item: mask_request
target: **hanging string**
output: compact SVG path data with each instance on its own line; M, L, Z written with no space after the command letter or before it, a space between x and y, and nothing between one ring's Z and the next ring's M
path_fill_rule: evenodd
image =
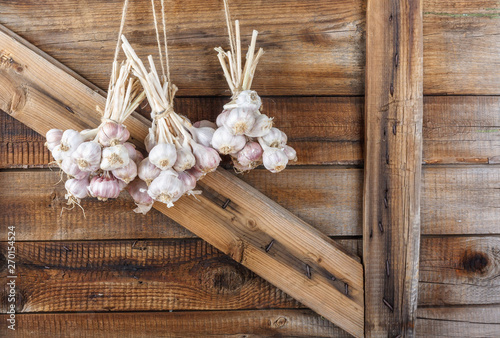
M159 52L161 66L162 70L162 74L164 78L166 77L165 74L165 68L164 68L162 52L160 38L158 27L156 14L155 7L155 0L151 0L152 8L153 15L154 19L155 28L157 41Z

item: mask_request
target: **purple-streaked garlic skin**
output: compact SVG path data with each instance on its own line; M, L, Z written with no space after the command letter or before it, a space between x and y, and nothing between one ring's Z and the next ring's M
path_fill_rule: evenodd
M198 143L208 147L211 146L211 142L215 131L215 129L210 127L202 127L198 128L192 127L190 131L195 141Z
M115 177L124 182L127 184L134 180L137 175L137 166L135 162L133 161L129 161L128 165L124 167L117 169L113 170L112 172Z
M192 142L191 145L192 145L193 153L196 159L196 163L195 167L204 174L215 171L220 163L221 159L219 155L215 149L211 148Z
M248 142L242 150L237 153L237 160L241 165L246 166L253 166L252 162L253 163L258 162L262 160L263 149L258 142Z
M119 180L109 173L105 175L94 176L91 180L90 184L88 189L92 197L95 197L99 200L105 201L109 199L117 198L122 190L120 184Z
M232 154L236 153L241 150L245 146L246 142L245 136L239 135L233 135L229 130L224 127L219 127L215 132L213 136L212 143L212 147L222 154Z
M266 168L273 173L277 173L283 170L286 166L288 162L288 158L284 151L280 149L276 148L268 148L264 150L263 157L263 163Z
M255 117L254 110L249 109L245 108L234 108L230 110L223 124L233 135L243 135L251 131L256 119Z
M297 161L297 155L295 149L287 145L285 145L283 149L283 150L289 161Z
M175 163L177 159L177 153L175 145L168 143L160 143L155 146L149 153L149 161L155 165L162 170L166 170L171 168Z
M188 173L194 177L197 181L200 180L206 175L199 167L195 166L194 167L186 171Z
M147 192L148 188L147 184L143 181L137 178L128 184L127 189L129 193L133 199L137 207L133 212L145 214L150 210L154 203L154 201Z
M99 143L106 147L125 143L130 137L130 133L124 125L116 123L111 121L107 121L100 126L98 133L98 137Z
M79 200L84 198L88 196L89 191L88 190L89 185L89 181L88 177L79 180L77 179L69 179L65 182L65 186L67 193L67 198L71 196Z
M184 171L185 172L180 172L178 176L179 180L181 180L184 185L185 191L186 192L193 190L196 186L197 178L188 172Z
M198 121L193 124L193 127L198 128L208 127L214 129L214 130L218 128L217 124L208 120L200 120L202 121Z
M174 170L178 172L182 172L191 168L196 164L196 160L189 146L185 146L187 147L182 147L178 149L177 150L177 158L175 163L173 167Z
M117 144L117 145L104 148L102 152L102 160L100 166L101 169L105 171L109 171L121 168L128 165L129 161L130 161L127 148L121 144Z
M138 167L138 177L142 180L148 185L150 185L152 181L160 175L161 171L161 169L160 169L149 161L149 157L146 157L146 158L142 160Z
M261 108L262 102L260 97L257 93L256 91L250 90L246 90L241 92L237 95L236 102L235 102L238 107L241 107L249 109L255 111L259 110Z
M78 166L80 170L89 172L93 172L97 171L100 167L101 157L101 146L96 142L92 141L88 141L80 144L72 154L71 156L73 160Z
M136 146L133 144L129 142L126 142L122 144L127 150L130 161L131 160L135 162L136 162Z
M62 130L58 129L50 129L46 134L46 140L47 140L46 144L47 148L51 151L57 146L60 144L63 132Z
M169 208L173 206L176 201L184 194L185 190L184 185L180 179L179 180L178 175L174 170L171 169L163 171L156 179L154 179L148 188L148 193L151 198L162 203L166 204Z
M78 166L74 160L69 156L65 158L61 161L60 168L70 177L78 179L83 179L89 176L89 172L84 171L80 170Z
M273 126L273 119L264 114L261 114L256 117L255 123L252 128L246 135L250 137L261 137L265 135L270 131Z

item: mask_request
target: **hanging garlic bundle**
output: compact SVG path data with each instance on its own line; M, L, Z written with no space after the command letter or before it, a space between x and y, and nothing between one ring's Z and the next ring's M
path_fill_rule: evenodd
M231 51L224 51L221 47L215 48L227 82L233 94L231 101L225 105L222 113L218 116L216 121L218 128L213 135L212 146L222 154L230 154L236 171L243 172L250 170L263 163L266 168L274 173L282 171L286 166L289 160L296 161L296 151L286 144L287 140L286 134L274 127L272 118L260 112L261 100L257 93L250 89L258 62L263 54L262 47L255 55L255 49L258 32L254 30L252 36L251 43L247 53L244 68L242 69L241 45L239 21L235 20L235 35L231 26L227 1L224 0L226 18L229 36Z
M146 138L145 143L149 156L140 163L138 170L138 177L146 183L139 188L134 190L142 193L146 191L151 199L165 203L168 207L172 207L177 200L184 194L192 194L198 180L218 167L220 160L220 155L210 146L215 129L208 126L194 127L187 118L176 113L173 108L173 101L177 88L170 80L163 0L162 3L163 29L167 72L165 76L155 11L154 2L152 4L163 76L160 81L152 56L147 57L150 69L149 73L125 37L121 36L123 43L122 47L127 57L131 61L134 74L141 82L152 110L151 113L152 125ZM138 199L147 199L145 195L136 194ZM135 201L140 206L141 201Z
M131 69L131 62L127 60L119 67L117 60L119 48L118 43L115 55L105 108L102 114L102 123L95 129L82 131L53 129L49 130L46 135L48 148L52 153L56 163L69 178L65 184L67 192L66 197L69 205L80 204L81 200L89 195L103 201L118 197L119 193L137 176L137 167L143 157L133 144L126 142L131 135L123 123L143 100L145 96L137 79L130 77ZM123 10L122 23L120 29L121 35L128 1L126 1Z

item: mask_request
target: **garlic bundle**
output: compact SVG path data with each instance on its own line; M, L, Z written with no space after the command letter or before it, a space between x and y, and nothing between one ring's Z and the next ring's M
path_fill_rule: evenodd
M69 129L63 132L59 129L52 129L47 132L47 141L46 145L51 151L56 163L68 177L65 186L67 191L66 198L69 205L80 204L81 199L89 195L105 201L110 198L116 198L126 185L134 180L137 175L137 167L143 157L133 144L126 142L131 135L123 123L145 97L138 80L130 76L131 70L131 62L125 61L118 70L118 63L114 61L111 79L105 108L102 114L102 122L96 129L79 131Z
M255 55L255 46L258 33L254 29L250 46L246 56L246 62L242 70L240 30L239 21L235 20L235 36L233 32L229 19L227 21L231 47L231 51L224 51L221 47L215 48L227 82L233 94L231 101L224 106L224 110L218 115L216 123L218 128L213 135L212 142L212 147L222 154L227 154L231 156L235 170L241 173L252 169L263 163L270 172L277 173L284 169L289 161L296 161L296 151L286 144L288 136L273 126L273 119L266 115L261 113L261 99L257 93L250 89L258 62L263 53L262 47ZM226 15L228 15L227 4L225 1Z
M152 125L144 142L149 156L142 160L137 167L137 171L140 182L134 181L129 191L139 207L133 211L145 213L149 210L152 204L144 194L145 191L152 200L164 203L170 208L183 194L195 194L194 189L197 181L217 168L221 160L219 154L210 147L215 131L212 124L207 121L193 126L187 118L176 113L173 107L173 99L178 88L171 83L168 76L163 75L160 81L152 56L148 57L150 70L148 71L126 38L122 35L122 47L129 61L132 65L133 74L140 80L151 108Z

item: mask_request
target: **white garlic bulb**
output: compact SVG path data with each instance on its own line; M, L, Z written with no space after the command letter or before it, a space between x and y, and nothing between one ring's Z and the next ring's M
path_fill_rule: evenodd
M50 129L46 134L46 140L47 140L46 144L47 148L51 151L57 146L60 144L63 132L62 130L58 129Z
M94 172L100 168L101 154L101 147L98 143L93 141L81 143L72 154L73 161L78 165L79 169L83 171Z
M273 173L277 173L285 169L288 162L288 158L284 151L280 149L276 148L265 148L263 155L263 163L266 168Z
M184 185L185 191L186 192L192 191L196 186L197 178L188 172L184 171L185 172L180 172L178 175L179 180L181 180Z
M98 133L98 137L99 143L105 146L113 146L124 143L129 139L130 135L129 131L127 129L124 125L109 121L107 121L100 126Z
M189 146L185 146L187 147L182 147L177 150L177 158L173 168L175 170L178 172L182 172L191 168L196 164L196 160Z
M137 166L135 162L133 161L129 161L128 165L124 166L124 167L112 170L113 175L120 180L126 183L127 184L132 181L134 180L137 175Z
M256 118L255 122L252 128L249 132L246 133L247 136L252 137L261 137L265 135L270 131L273 126L273 119L264 114L259 114Z
M243 135L251 131L254 125L255 121L255 116L254 111L247 108L238 108L231 109L224 122L224 126L234 135Z
M262 104L261 99L257 93L256 91L250 90L246 90L239 93L236 99L236 105L255 111L255 110L259 110Z
M172 167L176 163L177 157L177 153L176 148L173 144L167 143L162 143L156 145L149 153L149 161L155 165L162 170L166 170Z
M198 143L208 147L212 144L211 143L215 129L210 127L206 127L194 128L194 127L189 129L195 141Z
M102 152L102 160L100 166L101 170L109 171L127 166L130 161L127 148L121 144L109 147L105 147Z
M219 164L221 160L220 156L215 149L198 144L192 140L191 145L193 150L193 154L196 159L196 163L195 168L202 173L202 176L207 173L215 171ZM195 177L199 175L195 172L192 173Z
M141 161L138 167L138 177L142 180L148 185L150 185L152 181L160 175L161 171L159 168L150 162L148 157L147 157Z
M84 140L82 136L78 131L70 129L67 130L63 132L59 146L61 151L65 153L64 157L69 155L73 153L80 144L84 142Z
M212 139L212 147L218 151L222 154L232 154L237 152L241 150L246 144L246 140L245 136L239 135L234 135L224 127L221 127L216 130Z
M279 129L275 128L271 128L271 130L265 135L261 137L262 140L267 146L275 148L281 148L283 145L283 141L285 141L283 136L284 134Z
M87 177L90 173L85 171L80 170L78 166L75 161L70 157L72 156L68 156L61 161L60 168L69 176L78 179L82 179Z
M65 186L67 193L65 197L68 199L72 197L79 202L81 198L82 199L88 196L89 191L88 190L89 185L89 181L88 177L79 180L77 179L69 179L65 182Z
M259 143L255 142L248 142L242 150L237 153L237 161L243 166L250 166L250 167L254 166L259 163L262 159L263 150Z
M119 180L114 177L114 176L110 174L105 174L107 175L95 176L91 179L88 189L92 197L96 197L99 200L105 201L110 198L116 198L119 196L121 189L120 185Z
M166 204L169 208L173 206L176 201L184 194L185 190L184 185L180 179L175 171L171 169L167 169L160 174L157 178L152 181L148 188L148 192L149 196L155 200Z
M134 210L135 213L139 213L146 214L152 207L155 201L150 197L148 193L147 194L148 187L145 182L139 179L136 179L129 183L127 189L137 206Z

